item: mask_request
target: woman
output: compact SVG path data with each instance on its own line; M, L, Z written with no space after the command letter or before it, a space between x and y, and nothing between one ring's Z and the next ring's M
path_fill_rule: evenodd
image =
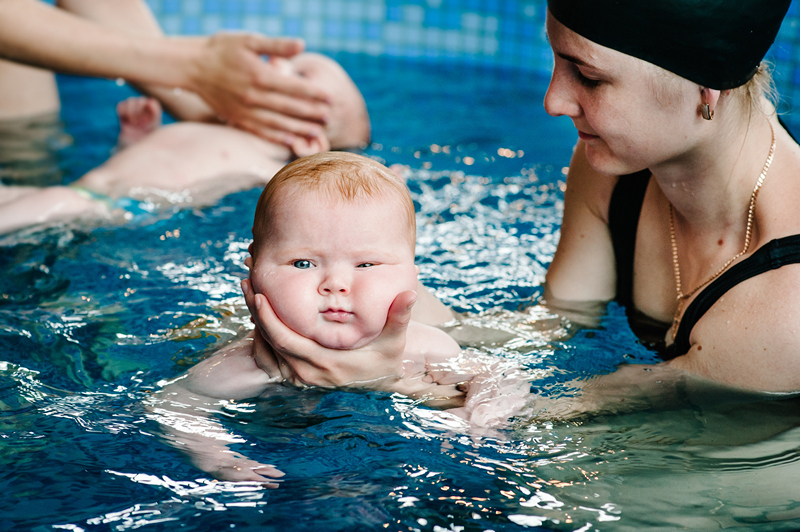
M773 41L791 1L731 0L724 2L701 0L550 0L547 27L556 62L545 102L547 112L572 118L580 138L570 165L560 243L547 275L546 299L551 303L617 299L627 307L637 331L652 330L667 347L662 371L646 371L640 366L626 366L593 384L625 394L649 379L654 382L666 375L694 375L739 388L779 392L800 391L800 265L800 218L795 207L800 200L800 148L778 121L764 89L768 75L759 64ZM316 350L315 346L301 342L273 318L264 297L254 295L245 281L244 290L251 310L259 310L259 324L281 350ZM330 366L309 368L309 372L329 371L332 385L354 380L344 361L329 352ZM406 295L381 342L397 343L412 295ZM387 361L387 372L396 371L389 347L375 347Z
M550 0L547 28L556 63L544 103L549 114L570 116L581 137L569 167L561 241L547 276L548 293L561 300L615 299L625 305L637 333L647 328L669 347L664 355L672 366L726 384L757 390L790 391L800 390L800 339L794 327L800 312L800 268L777 259L800 249L797 239L770 241L800 233L796 204L800 197L800 184L794 176L800 168L800 148L780 124L763 88L769 86L768 75L759 63L773 41L790 2L743 0L724 2L675 0L654 2Z

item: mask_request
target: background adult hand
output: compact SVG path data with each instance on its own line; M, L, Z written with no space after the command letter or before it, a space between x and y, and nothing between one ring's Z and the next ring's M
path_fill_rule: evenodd
M402 357L406 341L406 333L413 305L416 300L416 293L410 290L399 294L390 308L385 326L380 336L368 345L359 349L346 351L326 348L298 334L283 324L275 314L265 296L254 293L249 280L243 280L241 286L258 333L254 344L257 364L269 364L264 356L266 345L262 341L268 342L279 361L279 369L284 378L296 385L311 385L329 387L340 387L347 386L360 388L390 390L393 384L400 382L404 373Z
M330 95L326 90L299 77L283 75L277 67L264 60L262 56L291 57L302 51L304 46L301 40L286 38L272 38L252 33L220 33L205 39L203 50L188 88L203 98L222 120L276 143L291 145L297 137L317 137L324 136L322 125L327 121L330 110Z

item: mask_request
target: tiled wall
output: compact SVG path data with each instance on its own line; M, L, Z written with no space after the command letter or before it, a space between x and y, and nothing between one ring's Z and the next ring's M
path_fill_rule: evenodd
M274 35L298 36L306 39L308 49L325 52L349 52L437 61L441 60L513 67L546 71L552 60L544 38L545 1L537 0L418 0L414 1L384 0L148 0L166 32L182 34L206 34L222 29L248 29Z
M223 29L246 29L273 35L299 36L305 39L309 49L329 53L342 51L425 61L454 61L485 66L505 67L549 74L552 57L544 36L545 0L178 0L148 0L166 32L172 34L207 34ZM778 91L787 99L800 103L800 0L795 0L770 56L776 64Z

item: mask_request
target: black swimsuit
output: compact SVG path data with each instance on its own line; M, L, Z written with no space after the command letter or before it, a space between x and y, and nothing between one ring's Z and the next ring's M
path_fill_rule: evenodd
M621 176L614 189L609 207L609 223L616 260L617 282L617 302L625 307L633 331L644 341L660 351L662 359L668 360L686 353L690 349L689 337L693 327L718 299L734 286L752 277L788 264L800 263L800 234L772 240L757 250L749 257L734 265L699 293L683 314L673 345L665 349L663 340L671 324L667 324L650 318L634 308L632 295L635 246L639 217L650 175L648 169L634 174Z

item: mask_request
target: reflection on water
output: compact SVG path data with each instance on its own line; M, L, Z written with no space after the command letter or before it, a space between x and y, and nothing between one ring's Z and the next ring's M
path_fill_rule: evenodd
M224 410L217 418L239 441L232 449L287 472L279 489L213 481L160 441L144 406L160 381L171 379L250 325L239 291L257 190L229 196L214 207L177 213L85 233L60 229L7 242L0 250L5 277L0 283L0 446L3 530L389 530L396 531L581 530L792 530L800 527L800 442L795 399L738 398L734 401L682 401L671 406L563 420L519 419L505 430L477 431L459 419L397 395L276 388L268 397ZM494 90L488 115L509 104L520 111L505 124L487 127L485 137L475 138L473 120L483 112L467 90L456 91L440 72L427 71L401 80L362 77L381 143L367 150L372 156L403 165L419 212L418 260L423 281L464 316L449 328L471 355L495 361L501 368L522 367L532 377L532 397L569 397L573 384L622 364L653 364L653 355L635 341L622 310L612 304L597 328L580 330L535 303L558 236L565 157L524 138L539 117L526 102L542 98L498 80L458 80ZM429 129L396 123L396 112L414 91L423 91L422 117L439 116L448 105L476 111L461 119L439 120ZM547 139L566 146L570 139Z
M72 139L64 130L64 125L60 120L58 112L53 112L26 118L0 120L0 185L47 186L61 184L62 178L62 171L57 154L72 143Z

